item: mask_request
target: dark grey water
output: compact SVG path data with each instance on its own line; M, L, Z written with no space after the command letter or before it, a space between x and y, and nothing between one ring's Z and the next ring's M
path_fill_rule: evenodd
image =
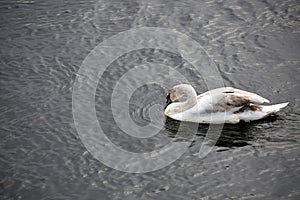
M180 199L300 199L300 193L299 132L300 112L300 82L299 78L300 48L300 5L298 0L266 1L196 1L192 0L184 1L163 0L147 1L48 1L44 0L34 1L0 1L1 51L1 153L1 184L0 191L1 199ZM162 27L175 29L189 36L201 44L218 66L226 85L258 93L276 103L290 101L290 106L278 115L255 123L225 126L221 136L212 152L202 160L197 156L203 139L207 130L207 126L199 126L198 132L188 150L180 159L167 167L157 171L141 174L124 173L107 167L90 154L79 139L72 116L72 88L82 61L96 45L119 32L142 26ZM137 152L149 151L164 145L173 135L162 134L152 139L136 139L123 134L113 121L111 112L108 107L113 86L121 76L133 66L147 62L160 63L176 68L189 79L199 93L207 90L200 75L194 74L189 64L178 55L159 50L145 49L128 53L115 60L108 68L99 82L96 93L96 104L97 116L112 141L123 148ZM165 104L165 90L154 84L137 88L136 92L132 95L130 109L132 117L137 124L146 125L149 114L142 106L157 103ZM166 128L175 133L178 122L167 119Z

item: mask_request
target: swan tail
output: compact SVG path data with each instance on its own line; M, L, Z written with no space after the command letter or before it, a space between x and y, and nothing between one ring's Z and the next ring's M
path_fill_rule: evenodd
M275 113L279 111L285 107L290 103L288 102L284 103L283 103L267 106L261 106L263 107L262 111L268 114L270 114Z

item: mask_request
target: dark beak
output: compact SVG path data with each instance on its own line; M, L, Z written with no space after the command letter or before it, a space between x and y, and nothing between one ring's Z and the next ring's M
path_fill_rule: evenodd
M170 98L170 93L169 93L166 98L167 100L166 99L166 104L165 109L168 108L166 107L172 103L172 100Z

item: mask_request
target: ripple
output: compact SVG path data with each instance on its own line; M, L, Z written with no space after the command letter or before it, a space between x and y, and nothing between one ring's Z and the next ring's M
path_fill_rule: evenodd
M2 123L1 133L1 194L4 199L92 199L97 196L106 199L189 199L209 198L214 199L271 198L293 199L299 195L299 123L300 119L299 100L299 61L297 53L299 49L299 4L297 0L277 1L193 1L107 1L32 1L14 0L0 2L1 17L0 21L1 33L1 71L0 75L1 93L0 119ZM184 140L191 142L189 149L181 158L171 165L158 171L144 174L127 174L108 168L92 157L82 144L77 134L72 115L72 87L82 61L97 44L113 35L130 28L144 26L173 28L191 37L201 44L218 66L226 85L252 91L264 96L275 103L290 101L289 107L278 115L261 121L233 126L225 126L217 145L206 158L200 160L197 156L207 130L207 126L200 126L196 135L186 132L178 133L179 121L166 119L163 130L155 137L146 140L133 138L121 132L113 122L112 116L104 106L110 104L112 85L127 71L137 65L149 62L160 63L173 67L186 77L195 87L198 93L206 91L204 79L182 58L169 52L153 49L131 52L118 58L103 75L96 92L96 108L99 121L104 123L112 141L122 148L138 152L145 152L162 147L171 141ZM149 121L149 109L153 103L164 105L165 90L153 85L147 85L137 89L131 97L130 111L133 122L144 127ZM160 74L161 78L167 78L165 74ZM108 119L101 117L102 112ZM177 77L168 77L173 80Z

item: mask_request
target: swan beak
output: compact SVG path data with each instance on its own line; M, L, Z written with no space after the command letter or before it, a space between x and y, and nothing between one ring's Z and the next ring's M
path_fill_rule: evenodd
M165 108L166 110L167 106L171 104L172 102L171 98L170 97L170 93L169 93L166 98L167 99Z

